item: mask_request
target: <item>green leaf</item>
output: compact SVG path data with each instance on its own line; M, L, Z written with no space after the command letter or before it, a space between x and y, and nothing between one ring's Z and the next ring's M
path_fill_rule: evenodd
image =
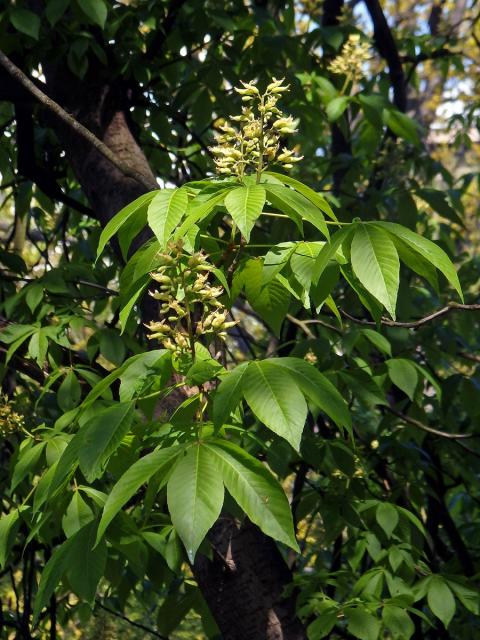
M82 444L79 454L79 461L81 470L90 483L100 477L109 458L115 451L130 428L133 418L133 402L119 403L100 411L82 427Z
M385 109L383 112L383 120L386 126L398 136L417 146L420 144L420 141L417 127L414 121L407 115L395 109Z
M153 231L159 242L160 247L163 251L171 237L173 231L177 227L187 210L188 204L188 195L186 189L181 188L179 189L165 189L158 192L151 201L148 207L147 217L149 226Z
M81 496L79 491L74 491L72 498L68 506L65 514L62 520L62 526L67 538L72 536L80 529L90 522L94 517L92 510L86 503Z
M163 476L168 472L180 451L179 447L172 447L164 449L158 449L136 461L121 477L114 486L106 501L98 529L96 544L101 539L107 527L120 510L124 506L143 484L147 483L153 475L157 473Z
M286 496L281 486L267 468L260 462L248 454L235 444L226 441L217 440L206 443L206 447L214 454L224 482L228 491L246 514L264 533L298 551L294 531L291 510Z
M107 6L103 0L77 0L77 4L82 11L93 23L104 29L107 16Z
M322 611L317 619L308 626L307 631L308 640L320 640L325 637L328 636L334 627L338 620L336 611Z
M350 101L350 96L338 96L329 102L326 107L326 111L327 117L330 122L333 122L339 119L347 108Z
M55 26L58 21L64 14L66 10L70 3L70 0L48 0L48 2L45 10L45 14L51 26Z
M379 227L361 223L356 226L351 248L351 259L353 271L367 291L383 304L393 318L395 319L395 311L399 282L399 260L396 248L390 237Z
M246 266L241 273L244 283L246 296L252 307L260 316L273 330L276 335L279 336L282 323L288 311L290 303L290 296L288 292L277 279L273 280L262 286L262 264L260 259L255 258L249 260Z
M57 391L57 402L60 408L65 412L70 410L77 406L81 398L81 389L80 384L74 372L70 369Z
M319 253L316 260L312 279L314 283L316 283L325 269L329 261L335 258L337 252L344 242L346 242L349 237L353 232L353 226L348 226L342 228L334 234L328 243L324 245L324 246Z
M460 225L464 224L462 219L454 208L449 203L444 192L442 191L430 188L424 188L416 190L416 194L423 200L435 211L445 218Z
M260 185L253 185L239 187L229 192L225 199L225 207L237 225L245 239L249 241L251 231L257 219L262 213L266 198L265 189Z
M372 329L368 329L364 328L366 329L361 329L359 333L362 335L373 345L380 351L390 356L392 355L390 342L380 333Z
M267 360L250 362L244 379L244 395L247 402L253 412L259 420L275 433L287 440L294 449L298 451L307 414L307 406L303 395L291 375L286 371Z
M291 188L281 185L276 185L265 183L264 187L267 193L268 200L278 209L291 217L297 225L298 216L305 219L318 229L327 239L330 238L328 229L321 209L305 196Z
M28 474L34 471L39 460L45 448L46 442L40 442L32 446L23 448L19 456L13 472L11 486L10 490L13 491Z
M243 395L244 381L248 363L242 363L230 371L220 377L221 381L215 393L213 403L213 419L216 428L219 428L227 422L231 414L240 402Z
M122 329L121 334L125 331L130 315L135 305L148 286L151 280L148 276L145 276L144 281L139 284L136 290L131 296L126 304L124 304L120 312L119 317L120 322Z
M413 401L415 392L418 382L418 372L414 364L409 360L401 358L394 358L386 361L386 363L391 381L408 396L411 401Z
M453 594L449 587L442 577L438 576L432 576L428 586L427 599L428 604L433 614L442 621L447 629L455 613L456 606Z
M294 382L302 391L314 404L328 415L337 425L344 427L350 431L351 429L351 419L347 404L333 384L317 369L303 359L291 357L284 357L282 358L274 358L264 361L269 371L272 367L281 368L289 372Z
M480 612L480 602L479 591L470 588L453 580L448 580L448 585L466 609L475 615L478 616Z
M15 540L16 534L20 525L20 510L16 509L0 518L0 569L3 569L10 549Z
M37 14L29 10L21 8L12 8L10 15L10 21L17 30L27 35L36 40L39 38L40 23L40 19Z
M134 214L139 212L146 207L159 191L152 191L141 196L129 204L116 214L107 224L100 235L97 251L97 260L103 251L107 243L130 217ZM97 0L91 0L89 1L95 3Z
M77 532L77 534L68 539L56 549L42 571L40 582L34 603L33 618L33 623L35 625L44 606L46 606L65 573L75 549L75 541L80 532Z
M185 381L187 385L191 386L200 385L209 380L214 379L222 368L222 364L212 359L211 360L205 361L197 360L190 368L186 374Z
M348 630L352 635L361 640L378 640L380 629L380 621L373 615L364 609L358 608L353 609L349 608L346 612L348 620Z
M289 176L270 171L265 172L266 176L271 176L285 184L292 187L308 199L324 213L329 216L332 220L336 221L337 217L333 212L327 200L320 194L314 191L313 189L299 181Z
M92 522L84 527L75 534L75 542L69 554L66 575L69 582L75 594L92 606L95 600L98 583L104 574L107 560L107 546L104 540L94 548L96 529L96 523Z
M287 265L292 255L295 251L297 247L297 243L287 242L272 247L265 256L263 264L261 284L262 286L273 280L277 274L281 272L283 268Z
M200 443L189 447L177 460L167 485L167 500L172 522L186 549L190 562L194 561L195 555L202 541L219 516L224 501L224 490L216 459L209 448Z
M415 626L407 612L401 607L388 604L385 604L382 611L382 618L387 628L397 637L401 638L401 640L409 640L415 631Z
M395 223L386 222L369 223L369 226L373 226L381 228L404 241L407 245L436 267L447 279L456 290L463 301L463 296L460 283L454 266L446 253L441 248L431 241L403 226Z
M29 343L28 348L28 352L30 356L36 360L39 367L43 369L47 353L48 347L48 340L45 328L40 328L35 331L31 337Z
M295 251L291 257L290 262L291 268L296 278L305 290L309 291L315 272L316 259L324 244L325 243L313 242L301 242L297 244Z
M91 522L69 538L57 548L43 569L34 605L33 620L35 625L43 608L47 605L51 596L67 571L70 582L74 590L79 596L92 603L94 598L97 585L104 572L107 554L105 545L92 550L95 530L95 522Z
M215 207L221 204L224 200L226 194L230 191L231 187L222 190L212 196L207 201L196 202L196 199L190 202L186 218L183 222L177 229L174 235L175 239L184 238L195 224L201 221L211 213Z
M376 512L376 519L378 523L384 531L389 539L398 524L399 520L399 515L394 505L389 503L383 502L378 505Z

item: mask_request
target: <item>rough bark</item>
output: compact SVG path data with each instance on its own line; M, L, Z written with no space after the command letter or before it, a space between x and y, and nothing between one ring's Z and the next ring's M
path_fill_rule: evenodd
M212 613L221 631L223 640L306 640L306 634L303 627L295 616L294 593L286 598L283 591L291 582L291 574L277 547L273 541L265 536L251 523L246 521L240 527L233 518L224 516L214 526L209 535L214 557L211 561L199 554L194 564L194 574Z

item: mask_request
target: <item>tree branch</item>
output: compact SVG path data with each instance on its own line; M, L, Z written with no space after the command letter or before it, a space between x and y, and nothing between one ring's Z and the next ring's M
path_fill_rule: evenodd
M53 113L79 135L81 136L125 175L135 180L148 190L158 189L158 185L153 181L134 168L127 165L119 160L113 151L91 132L66 111L56 102L44 93L0 50L0 65L21 85L26 89L45 107Z
M400 418L405 422L422 430L447 439L458 440L468 439L478 437L480 437L480 434L475 434L469 433L465 434L453 433L449 433L438 430L404 414L391 407L385 406L386 410Z
M129 618L123 614L116 611L104 605L96 598L95 604L112 615L126 622L132 626L142 630L161 640L169 640L168 636L165 636L146 626Z
M387 62L393 91L394 103L400 111L405 112L407 107L407 90L403 68L396 44L379 1L377 0L364 0L366 5L374 26L374 38L376 46L380 54Z
M444 307L418 320L408 322L394 321L387 318L382 318L379 324L390 327L411 328L417 328L449 313L453 311L480 311L480 304L462 304L454 302L450 302ZM340 313L349 320L358 324L370 326L377 326L378 323L364 319L358 318L349 314L345 310L340 310Z

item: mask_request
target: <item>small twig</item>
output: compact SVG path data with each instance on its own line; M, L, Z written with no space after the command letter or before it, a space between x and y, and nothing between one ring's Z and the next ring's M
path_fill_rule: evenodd
M95 601L96 605L118 618L123 620L132 626L140 629L144 631L161 640L169 640L168 636L165 636L146 626L129 618L123 614L119 613L103 604L97 599Z
M42 104L79 135L89 142L91 145L125 175L135 180L144 186L148 190L153 190L158 188L156 182L150 179L134 168L127 165L118 159L117 155L88 129L79 122L56 102L43 92L0 50L0 64L9 74Z
M402 419L406 423L438 436L445 438L454 440L463 439L475 438L480 436L480 434L470 434L449 433L438 430L423 423L402 413L391 407L385 407L386 410L398 417Z
M341 335L344 335L341 329L331 324L319 319L311 319L301 320L296 318L290 314L287 314L287 319L297 325L305 332L308 337L315 337L307 325L312 324L320 325Z
M459 351L461 352L458 352L458 355L463 358L471 361L476 363L480 363L480 355L469 353L463 351Z
M449 302L446 306L418 320L407 322L394 321L387 318L382 318L379 323L379 324L391 327L412 328L416 328L451 312L452 311L480 311L480 304L464 304L453 302ZM340 313L349 320L358 324L373 326L377 326L377 322L354 317L342 309Z

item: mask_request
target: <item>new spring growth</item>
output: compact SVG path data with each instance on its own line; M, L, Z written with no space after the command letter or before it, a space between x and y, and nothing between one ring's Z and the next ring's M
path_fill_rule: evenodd
M216 145L210 149L214 153L217 172L222 175L234 175L241 179L245 174L256 173L258 181L262 171L275 162L279 163L286 169L292 168L294 163L299 162L303 157L296 156L293 151L281 146L281 141L285 136L296 132L297 121L283 113L277 105L282 94L288 90L289 86L284 84L284 79L278 80L274 78L262 94L254 83L242 83L242 87L234 89L246 104L242 109L241 115L231 116L231 120L235 125L228 122L220 127L222 133L216 136Z
M163 346L180 357L194 352L194 341L203 336L225 339L229 328L233 327L237 322L227 320L228 312L218 299L223 293L222 286L212 286L209 281L210 275L214 267L208 260L207 256L200 251L192 255L184 254L181 242L169 246L168 253L159 255L160 265L155 272L150 274L152 278L159 286L157 290L149 294L161 302L160 313L160 321L146 325L151 332L147 337L151 339L158 339Z
M350 82L355 83L363 77L364 73L363 65L370 59L369 48L368 42L361 42L359 34L350 34L339 55L334 58L330 63L328 68L332 73L346 76L346 83Z

